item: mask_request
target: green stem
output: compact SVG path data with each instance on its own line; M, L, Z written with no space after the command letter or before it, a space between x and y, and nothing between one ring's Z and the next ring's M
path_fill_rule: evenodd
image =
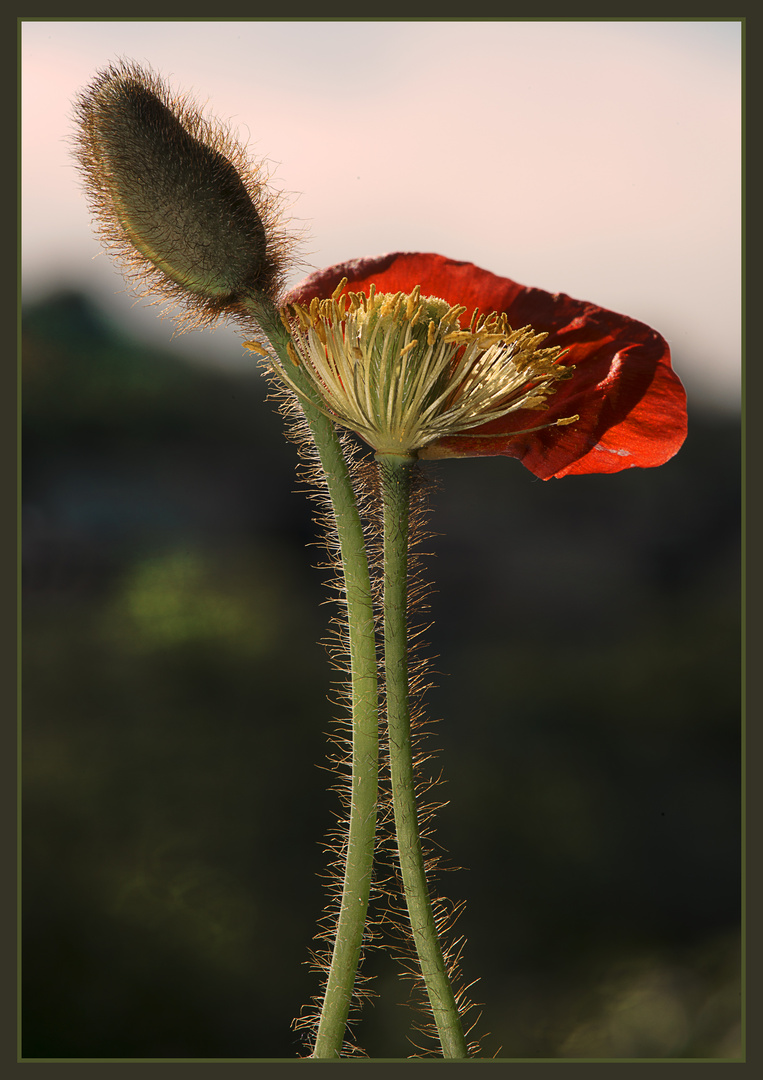
M332 956L313 1056L317 1058L336 1058L340 1057L361 951L368 910L374 852L378 796L378 693L376 648L370 579L363 533L346 463L333 423L318 410L304 409L318 447L336 517L345 582L349 641L352 708L352 765L350 815L342 896Z
M331 1059L340 1058L360 958L368 909L373 863L378 799L378 682L373 603L365 539L348 467L334 423L305 397L299 399L315 441L335 515L345 585L350 661L352 724L352 768L349 828L342 894L329 971L312 1058ZM284 363L294 366L286 350L288 335L272 305L261 296L247 304ZM306 395L315 393L305 386Z
M395 826L402 879L414 941L444 1058L466 1058L468 1053L462 1025L438 936L427 883L418 819L412 749L409 692L407 619L410 491L414 459L389 455L377 455L381 469L384 515L384 654L391 777Z

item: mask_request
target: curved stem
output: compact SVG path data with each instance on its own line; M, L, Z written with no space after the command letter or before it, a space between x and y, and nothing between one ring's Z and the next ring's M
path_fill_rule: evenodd
M414 460L403 457L377 455L381 472L384 513L384 654L391 777L395 826L401 873L414 941L444 1058L466 1058L468 1054L463 1028L438 937L426 876L418 819L412 749L409 695L407 622L409 519L411 477Z
M352 707L352 767L350 813L342 897L332 956L313 1056L317 1058L340 1058L367 917L373 864L378 798L378 694L376 645L368 563L361 524L344 457L332 421L302 403L318 447L336 517L345 581L349 640Z
M365 539L348 466L333 422L308 400L315 391L306 386L307 399L299 398L317 448L335 516L345 586L350 662L352 725L352 765L349 825L341 902L325 991L312 1058L333 1059L340 1057L358 969L368 909L373 864L378 798L378 680L374 615ZM247 304L283 362L294 366L285 347L289 338L274 307L259 296Z

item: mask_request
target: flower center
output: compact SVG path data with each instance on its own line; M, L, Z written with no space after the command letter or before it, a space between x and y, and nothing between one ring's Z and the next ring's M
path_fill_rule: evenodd
M340 424L357 432L379 453L412 455L435 440L474 428L519 409L543 409L558 380L571 376L572 368L559 365L561 348L539 348L546 336L527 327L513 331L504 314L473 315L468 329L461 329L460 318L467 309L433 297L422 297L418 285L411 293L377 294L372 284L369 294L344 293L344 279L329 299L313 299L309 306L289 303L280 313L293 341L290 358L317 389L326 413ZM301 388L285 364L276 362L280 376L299 393Z

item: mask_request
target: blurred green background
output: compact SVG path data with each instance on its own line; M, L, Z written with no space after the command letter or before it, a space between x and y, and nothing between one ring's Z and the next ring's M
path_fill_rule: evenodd
M23 365L24 600L23 615L23 1055L28 1058L293 1058L303 1051L290 1023L318 988L306 961L323 903L323 840L338 804L325 769L332 720L331 673L322 641L331 617L310 501L295 480L296 456L259 374L203 367L124 336L84 295L62 291L25 310ZM437 723L432 768L445 774L436 837L458 871L444 875L444 894L467 903L457 928L467 939L461 967L483 1014L477 1025L485 1056L546 1058L735 1057L739 1051L740 773L740 431L738 417L691 408L690 435L678 457L660 469L541 482L511 459L453 461L427 470L436 479L426 571L435 584L428 644L436 674L427 709ZM378 996L355 1029L358 1041L373 1058L412 1054L408 986L381 950L366 963Z

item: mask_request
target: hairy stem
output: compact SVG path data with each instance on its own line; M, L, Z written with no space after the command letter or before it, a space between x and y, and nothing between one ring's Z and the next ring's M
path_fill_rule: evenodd
M328 976L312 1058L329 1059L340 1058L361 954L372 876L378 800L378 683L373 604L365 540L348 466L333 422L308 400L314 392L306 386L306 397L299 398L317 448L335 516L345 586L350 662L352 725L352 765L350 811L342 895ZM285 347L289 337L275 309L259 296L250 308L284 363L294 366Z
M409 692L407 617L409 545L409 521L412 459L390 455L377 455L381 471L384 518L384 655L391 778L395 826L401 873L414 942L444 1057L454 1059L468 1057L464 1032L437 932L427 881L418 819L412 749Z
M361 950L368 909L373 864L378 798L378 697L376 649L368 563L361 524L344 457L332 422L316 410L314 416L305 408L306 415L318 447L336 517L345 582L349 641L352 708L352 767L350 813L342 897L331 962L313 1056L319 1059L340 1057Z

